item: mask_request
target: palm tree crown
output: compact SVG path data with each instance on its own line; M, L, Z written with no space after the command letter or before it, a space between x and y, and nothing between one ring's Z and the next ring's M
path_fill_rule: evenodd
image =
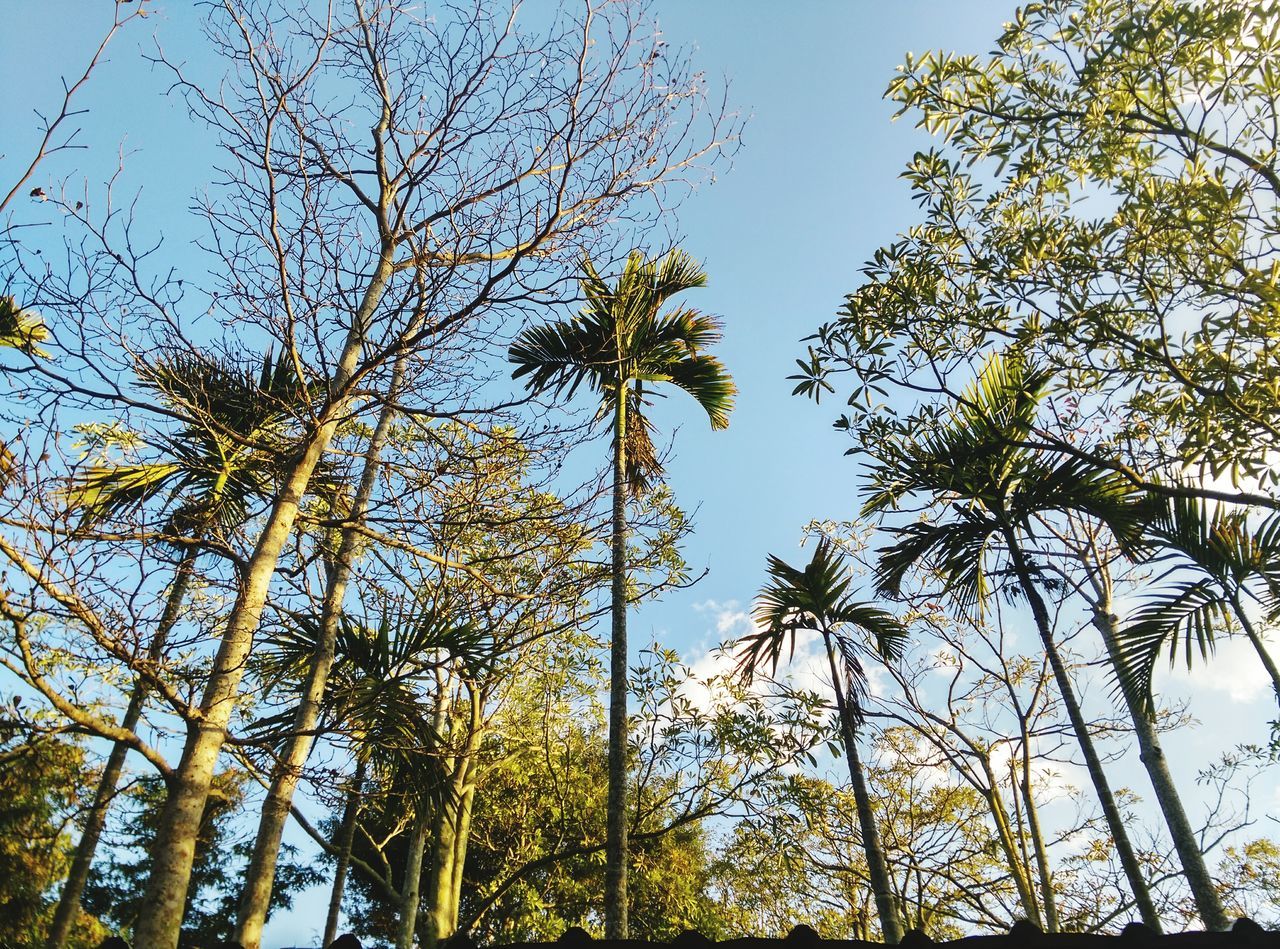
M948 505L949 520L914 523L894 529L899 541L882 551L877 565L877 586L882 593L896 597L907 574L917 563L928 562L943 580L946 593L965 611L980 610L992 587L987 563L991 543L1002 540L1006 526L1016 531L1031 530L1036 517L1069 512L1092 516L1107 526L1123 549L1131 552L1142 546L1142 528L1146 509L1132 485L1119 474L1094 466L1077 457L1039 452L1029 445L1037 412L1047 392L1051 375L1031 367L1018 355L993 356L939 427L876 448L881 460L871 469L871 493L862 510L865 515L896 508L905 497L918 494Z
M900 658L906 643L907 629L893 614L872 605L854 600L849 593L852 579L845 561L825 538L819 542L809 563L803 568L793 567L774 555L768 556L767 571L770 579L757 598L755 615L761 629L740 639L739 673L749 677L766 663L775 672L785 649L792 658L798 632L808 630L830 636L844 663L847 679L846 700L855 719L860 719L867 679L859 654L863 649L862 641L846 634L845 629L851 626L870 635L877 653L889 660ZM835 682L832 687L841 690L841 683Z
M284 353L277 359L268 354L259 368L239 366L193 352L157 362L141 370L139 382L165 404L186 417L184 423L160 442L165 457L155 461L93 466L76 474L73 497L87 521L121 513L167 493L166 506L172 506L177 533L200 533L215 526L227 531L243 521L252 498L268 495L288 456L284 428L302 401L310 397L309 387L298 379Z
M706 285L706 274L691 256L677 249L658 260L647 260L640 251L630 254L616 286L610 287L587 258L581 285L588 303L575 318L533 326L520 335L509 349L514 378L526 377L526 387L536 393L548 392L571 398L584 384L600 396L602 417L609 417L621 391L625 394L627 482L632 493L642 493L661 471L644 412L647 387L666 382L689 393L705 409L713 429L726 428L737 389L719 359L703 351L721 339L721 324L716 318L682 306L660 315L660 307L676 293Z

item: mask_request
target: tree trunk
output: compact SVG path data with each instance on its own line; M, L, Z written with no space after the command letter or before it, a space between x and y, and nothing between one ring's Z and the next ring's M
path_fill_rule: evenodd
M338 849L337 858L322 946L327 947L336 939L347 874L349 869L365 772L365 764L362 759L357 765L357 770L347 795L336 842Z
M1140 749L1140 759L1145 767L1203 923L1208 930L1226 931L1231 924L1203 858L1195 833L1184 809L1164 756L1155 727L1126 690L1122 690ZM1101 635L1112 663L1118 667L1120 658L1115 616L1111 613L1110 591L1104 586L1094 608L1093 624Z
M200 821L229 720L239 698L238 692L278 560L290 536L313 473L345 413L349 398L342 394L323 410L319 423L302 444L298 459L285 479L242 577L242 586L225 625L197 717L188 723L183 755L170 783L156 838L152 867L144 899L148 912L142 916L134 934L134 949L177 949ZM371 317L392 273L391 248L387 246L363 298L332 378L332 390L343 392L357 365L363 350L362 329Z
M102 773L52 922L48 942L49 949L64 949L79 909L82 896L111 803L114 798L128 750L124 744L115 742ZM198 548L191 544L186 549L174 575L173 582L154 636L148 648L148 659L153 663L159 661L186 597L194 571ZM147 690L143 681L139 680L135 685L121 723L123 729L132 731L139 722L145 705Z
M273 769L270 787L263 803L254 848L242 887L235 941L247 949L258 949L269 910L280 845L298 783L314 742L314 731L319 721L324 692L335 657L336 642L347 587L353 566L363 523L381 464L381 453L396 414L393 404L403 378L405 356L396 359L386 398L365 454L361 477L329 575L321 613L321 629L296 713L291 736Z
M396 949L412 949L419 903L421 871L429 822L424 815L420 814L415 816L407 853L402 888L402 897L400 917L400 925L397 938ZM422 809L422 802L417 802L416 806Z
M1002 850L1004 851L1009 870L1019 897L1019 901L1028 920L1040 926L1042 922L1039 910L1027 872L1026 864L1022 857L1008 814L1000 795L996 777L988 755L978 753L988 789L984 792Z
M877 907L884 941L889 944L899 943L903 936L901 922L896 909L892 886L862 767L857 753L855 728L844 696L843 679L840 675L829 633L824 630L823 636L836 697L837 709L856 806L871 885Z
M627 696L626 563L626 498L626 398L628 387L619 381L615 411L614 432L612 538L612 585L611 596L612 628L610 658L610 688L608 750L608 779L605 890L605 938L624 939L628 938L628 875L627 860L628 842L627 761Z
M1162 931L1161 923L1136 856L1074 692L1068 672L1054 641L1047 609L1035 586L1027 561L1012 526L1005 526L1004 532L1012 562L1022 590L1029 603L1061 697L1074 731L1102 809L1106 823L1143 922L1158 933Z
M1023 749L1021 765L1022 777L1014 793L1021 793L1032 843L1040 884L1046 932L1057 933L1060 928L1050 864L1031 785L1030 766L1029 737L1024 724L1023 731Z

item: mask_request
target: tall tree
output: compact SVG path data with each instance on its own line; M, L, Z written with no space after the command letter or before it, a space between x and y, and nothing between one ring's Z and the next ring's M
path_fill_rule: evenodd
M605 887L606 934L612 938L627 938L627 632L627 494L640 494L661 470L644 412L646 387L666 382L690 394L707 413L713 430L726 427L737 389L718 359L702 351L721 339L718 320L682 306L664 314L659 311L674 294L705 285L707 277L692 257L676 249L659 260L648 260L638 251L631 253L615 286L610 287L587 258L582 285L588 304L577 318L530 327L510 347L514 378L525 377L528 389L570 398L584 384L599 395L601 416L610 419L613 447L612 567L608 784L609 790Z
M376 411L390 365L408 351L412 386L400 399L400 410L435 418L485 413L487 356L500 357L502 329L534 303L558 302L575 289L569 277L588 247L602 259L616 252L623 227L643 228L668 202L659 199L699 157L712 158L735 132L702 107L704 86L678 51L658 47L636 4L565 5L548 15L529 19L475 0L425 20L410 2L352 0L320 9L309 4L230 0L206 20L206 42L227 66L229 80L201 87L188 69L169 63L174 88L223 151L217 183L199 207L211 232L201 245L215 261L194 274L150 276L151 260L107 201L89 206L104 218L88 222L73 204L47 203L65 211L74 261L51 274L40 246L9 248L5 283L49 324L52 358L33 366L23 388L58 417L48 436L55 443L89 414L116 423L122 414L146 417L157 430L174 422L132 389L137 354L168 330L187 343L192 325L231 352L264 337L284 347L289 361L319 384L323 396L295 417L299 439L239 553L234 594L214 636L200 641L208 664L192 668L196 698L158 831L146 915L133 938L142 949L172 949L178 936L201 814L234 715L263 613L286 580L278 576L321 463L347 426ZM21 500L34 520L11 547L25 572L23 598L48 605L55 575L78 544L62 551L59 563L35 568L51 517L36 493ZM113 624L87 610L82 623L99 650L114 646ZM70 698L60 708L86 722L91 717ZM63 473L32 464L33 477L54 478ZM93 719L95 732L114 738L119 730Z
M1122 476L1096 467L1074 456L1046 455L1024 448L1051 376L1029 368L1018 353L990 359L957 406L943 413L934 427L877 445L864 513L886 512L912 496L949 511L952 516L893 528L898 539L879 553L876 581L883 594L897 595L908 572L926 563L942 578L944 590L962 611L981 610L992 586L991 554L1003 547L1008 568L1030 609L1057 686L1143 922L1159 931L1160 921L1143 872L1054 636L1050 614L1036 582L1043 575L1024 547L1026 537L1035 537L1037 519L1070 511L1097 518L1111 530L1121 544L1132 548L1138 539L1143 510L1133 501L1133 486Z
M925 391L956 397L967 381L967 364L1018 339L1056 372L1058 390L1111 411L1105 437L1086 447L1051 425L1037 426L1028 436L1068 454L1084 451L1134 484L1170 496L1190 494L1276 508L1276 473L1270 461L1280 442L1273 406L1280 367L1275 348L1277 228L1280 218L1280 98L1273 64L1280 47L1280 8L1247 0L1049 0L1020 8L986 55L940 52L907 57L886 96L935 137L936 146L913 157L905 172L921 211L915 227L876 251L839 317L820 329L800 370L797 387L816 396L849 378L844 423L862 441L873 442L882 431L907 434L916 420L901 400ZM1189 465L1196 472L1235 475L1235 483L1184 478Z
M187 417L185 424L159 447L164 454L157 460L88 467L77 473L73 498L88 523L129 511L150 500L163 497L163 508L169 510L166 538L179 549L179 561L146 652L144 668L135 685L119 727L133 732L141 719L149 692L147 677L163 659L169 637L181 615L204 540L220 541L245 521L251 501L270 495L289 444L282 428L308 391L287 361L267 356L258 370L203 357L160 359L143 374L142 383L154 395ZM107 759L68 874L49 935L50 949L61 949L69 935L129 749L125 743L115 742Z
M810 562L800 570L771 555L768 561L769 583L761 590L755 616L763 628L741 640L743 652L740 669L749 676L767 661L775 671L784 649L794 652L796 636L802 631L816 631L822 639L834 690L839 723L859 820L868 869L884 940L892 944L902 940L903 930L862 764L857 753L857 730L862 721L866 674L858 655L862 644L847 632L851 626L872 639L877 653L888 660L900 657L908 631L892 614L871 605L853 600L849 592L851 581L847 566L825 538L819 541Z

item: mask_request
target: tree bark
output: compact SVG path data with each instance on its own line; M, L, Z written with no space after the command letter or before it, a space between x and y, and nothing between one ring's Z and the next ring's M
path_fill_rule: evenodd
M985 751L978 754L987 783L987 790L984 792L1000 844L1003 851L1026 918L1038 926L1042 925L1042 920L1025 864L1020 852L1008 814L1000 795L996 777L988 756Z
M885 942L892 945L900 942L903 935L901 922L895 904L892 885L869 794L856 746L856 732L844 694L843 679L840 675L829 633L824 630L823 637L835 692L837 708L865 854L868 864L868 872Z
M360 538L360 532L381 464L381 453L395 417L394 403L403 378L405 358L402 354L395 362L385 402L366 451L361 476L329 575L321 613L320 633L295 716L292 733L273 770L271 783L262 807L254 848L241 892L235 941L247 949L259 949L270 905L280 845L298 783L314 742L314 730L319 721L324 692L335 657L336 642L347 588Z
M322 413L318 423L303 444L297 460L282 486L244 572L240 592L227 620L196 718L188 723L188 733L180 763L175 770L157 832L152 868L144 899L149 912L143 915L134 933L134 949L177 949L200 821L230 717L239 698L239 688L278 560L290 535L315 468L327 450L351 397L338 394ZM392 249L387 245L367 288L331 380L332 390L342 394L358 363L363 350L363 332L392 274Z
M415 817L406 858L403 884L399 931L397 937L396 949L413 949L416 921L420 897L420 882L425 844L429 822L424 815L420 814ZM415 806L423 810L422 802L417 802Z
M612 541L612 566L609 730L608 735L608 783L605 881L605 936L612 939L628 939L628 871L627 862L628 840L627 761L627 702L626 543L626 409L627 385L620 379L617 387L614 426Z
M1029 603L1061 697L1074 731L1102 809L1106 823L1143 922L1157 932L1162 932L1161 922L1101 763L1096 751L1067 670L1053 639L1048 611L1036 588L1024 553L1012 527L1005 525L1004 532L1011 560L1021 588Z
M327 947L336 939L347 875L349 869L365 772L365 764L362 759L357 765L357 769L347 794L336 843L338 852L322 946Z
M70 935L90 873L97 846L104 828L109 807L115 795L128 751L127 745L117 742L113 746L101 776L52 922L48 940L49 949L63 949ZM198 548L193 545L187 547L178 566L154 636L148 648L148 660L158 663L185 599L194 571ZM121 723L123 729L133 731L141 718L147 695L145 684L140 680L135 685Z
M1023 726L1023 749L1021 765L1022 775L1015 793L1021 792L1039 878L1046 932L1057 933L1060 929L1050 864L1031 784L1030 767L1029 736Z
M1183 806L1153 724L1129 694L1122 689L1140 749L1140 759L1146 770L1203 923L1208 930L1225 931L1231 926L1219 894L1206 865L1194 831ZM1093 624L1101 635L1112 663L1118 667L1120 656L1115 617L1112 613L1110 592L1104 585L1094 607Z

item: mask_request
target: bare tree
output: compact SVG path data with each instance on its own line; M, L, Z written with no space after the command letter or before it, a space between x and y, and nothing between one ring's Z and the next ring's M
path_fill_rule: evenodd
M512 335L526 311L572 297L576 265L588 251L601 263L655 221L679 186L692 182L735 134L705 107L704 83L657 36L636 3L610 2L528 13L477 2L450 5L429 18L407 3L352 0L318 15L286 3L224 0L210 20L208 40L229 66L228 81L215 91L157 53L194 117L215 132L224 156L214 196L204 200L213 282L197 295L173 275L148 278L155 248L140 245L128 213L109 209L94 223L67 201L65 211L84 228L73 273L60 273L18 251L11 277L51 326L50 358L23 367L38 377L33 402L53 432L73 407L116 425L125 414L153 445L186 409L150 405L133 384L160 346L174 352L237 351L251 340L277 346L316 395L293 408L292 440L277 490L246 529L243 552L228 550L230 606L215 619L218 636L212 656L207 624L193 638L205 659L188 667L190 690L176 688L118 638L126 623L105 624L90 605L79 620L90 641L132 670L153 676L152 693L186 722L182 758L171 773L147 897L151 911L134 934L138 947L176 945L199 820L268 597L314 482L340 430L388 400L389 373L402 356L404 381L393 402L407 418L475 417L508 399L499 368L484 357ZM40 549L73 547L55 509L34 521L15 515L11 562L35 566ZM65 592L56 567L27 576L37 615ZM142 746L141 741L65 700L59 708L96 734ZM13 668L29 680L39 677L35 656ZM138 553L134 576L145 576L148 553ZM71 551L59 549L50 563L67 565Z

